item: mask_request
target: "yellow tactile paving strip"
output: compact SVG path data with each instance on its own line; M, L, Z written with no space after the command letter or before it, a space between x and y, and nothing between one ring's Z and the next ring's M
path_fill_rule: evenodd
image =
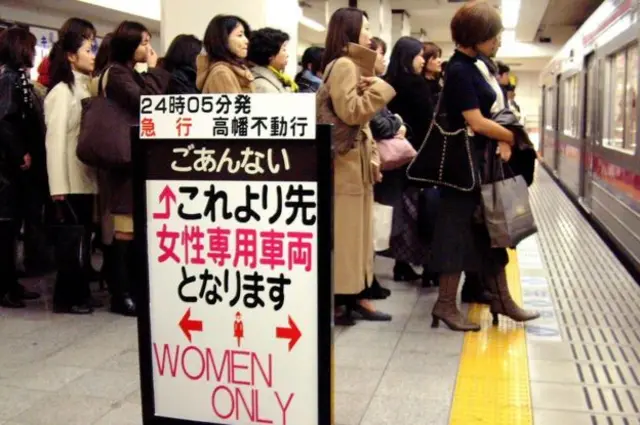
M524 326L501 316L499 327L493 326L488 306L472 305L469 310L469 319L482 325L482 330L477 333L466 333L464 342L450 417L450 425L471 425L475 424L496 425L532 425L533 421L530 390L528 358ZM513 299L522 306L522 294L517 256L516 251L509 251L510 260L507 270L508 282Z

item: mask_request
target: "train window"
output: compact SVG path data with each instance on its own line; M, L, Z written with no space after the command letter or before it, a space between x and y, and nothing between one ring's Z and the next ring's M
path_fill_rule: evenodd
M636 105L638 89L638 46L636 45L628 49L627 54L626 89L625 91L626 95L625 110L626 116L625 123L625 149L635 153L637 126L637 112Z
M638 74L638 45L635 44L609 57L606 66L604 90L605 88L605 103L603 129L603 146L632 154L635 152L636 143L637 119L636 99L638 86L637 82Z
M587 95L587 101L585 102L586 112L585 116L586 120L585 135L589 137L593 136L594 131L593 126L594 126L593 119L593 109L596 92L595 75L594 62L592 60L587 69L587 79L586 77L587 85L586 89Z
M564 113L563 130L564 134L573 137L578 137L579 127L579 75L575 75L568 78L564 81L563 93L564 91Z
M553 118L554 114L554 92L553 88L548 88L545 98L545 118L544 116L546 130L553 130L554 128Z

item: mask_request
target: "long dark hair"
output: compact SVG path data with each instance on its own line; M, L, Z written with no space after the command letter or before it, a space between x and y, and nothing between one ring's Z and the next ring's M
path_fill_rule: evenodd
M317 75L321 70L323 54L324 54L324 48L320 47L313 46L306 49L303 54L301 61L302 70L296 75L296 79L300 79L305 70L309 70L313 75Z
M124 65L131 63L134 59L135 53L142 40L145 33L150 34L147 28L143 25L137 22L127 21L123 21L113 33L110 45L111 49L110 56L110 60Z
M68 55L77 53L82 47L85 41L90 41L90 39L85 37L83 33L79 32L67 31L54 45L50 57L50 74L51 78L50 83L51 88L55 87L58 83L65 83L71 89L73 89L75 78L73 73L71 64L69 61Z
M407 77L415 75L413 68L413 59L423 51L423 43L414 38L405 36L399 39L394 46L391 55L385 78L387 82L392 83Z
M175 37L168 49L166 54L163 59L162 67L166 70L170 72L177 68L186 67L195 67L197 56L201 53L203 43L196 37L193 35L181 34Z
M239 24L244 28L246 38L250 38L251 30L247 22L238 16L228 15L216 15L210 22L206 30L204 38L204 47L208 56L211 61L222 61L230 63L242 64L244 61L234 55L229 46L229 36Z
M111 40L114 33L107 33L103 39L98 49L95 59L94 71L94 75L100 75L108 66L110 61L111 45Z
M346 48L349 43L358 43L362 29L364 18L368 19L368 15L362 10L350 7L348 8L341 8L335 11L330 20L328 28L322 64L322 70L324 70L328 64L346 54Z
M88 39L92 39L96 37L96 30L94 26L91 22L87 20L82 18L72 17L67 20L61 27L58 32L58 38L61 39L66 33L71 32L77 33L81 34L84 38Z

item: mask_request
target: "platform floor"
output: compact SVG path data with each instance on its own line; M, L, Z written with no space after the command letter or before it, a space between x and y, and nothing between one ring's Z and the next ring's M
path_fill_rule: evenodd
M482 332L464 335L430 327L430 312L436 297L435 290L390 281L391 261L377 260L378 276L394 293L378 307L394 315L392 323L361 323L352 328L336 330L335 355L336 373L335 416L337 425L469 425L476 424L499 425L640 425L640 290L600 239L542 169L531 192L540 233L521 244L512 257L508 272L512 293L527 306L543 311L542 319L524 327L504 319L499 327L491 327L487 310L476 305L468 309L471 317L484 323ZM50 315L50 296L22 311L0 310L0 425L141 425L136 332L136 321L102 311L87 317ZM51 292L51 279L29 282L36 290Z

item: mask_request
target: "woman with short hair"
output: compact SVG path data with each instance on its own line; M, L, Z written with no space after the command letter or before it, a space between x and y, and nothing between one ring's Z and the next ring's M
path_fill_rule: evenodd
M289 55L287 50L289 42L289 35L279 30L271 28L265 28L252 32L249 43L248 60L254 65L251 69L253 75L256 92L261 93L275 93L298 92L298 87L293 78L287 75L284 71L288 63Z
M489 161L499 160L496 155L508 162L514 142L514 134L492 120L491 108L496 99L496 94L475 64L480 54L490 56L500 43L500 36L503 28L499 12L491 5L483 1L472 1L461 7L452 19L451 26L452 37L457 47L449 62L444 86L442 107L447 116L451 129L470 128L471 157L467 156L464 149L449 150L452 157L445 165L444 175L457 174L461 176L476 175L475 181L480 183L486 157ZM539 317L539 313L522 310L510 296L505 273L508 257L505 249L491 247L491 242L484 220L479 220L477 214L482 208L479 183L468 192L445 187L441 188L439 204L433 240L434 247L430 264L431 270L439 273L439 297L432 311L434 328L442 320L450 329L458 331L478 331L481 327L464 319L457 306L458 287L462 271L479 272L492 290L491 312L496 323L498 315L505 315L518 322L528 321Z

